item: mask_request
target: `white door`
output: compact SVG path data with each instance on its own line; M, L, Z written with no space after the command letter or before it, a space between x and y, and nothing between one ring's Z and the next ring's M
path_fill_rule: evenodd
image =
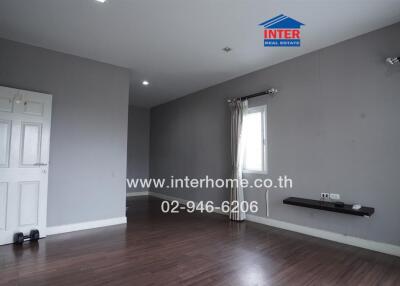
M48 172L52 95L14 89L0 86L0 245L12 243L15 231L29 234L31 229L39 229L42 238L46 235L47 199Z

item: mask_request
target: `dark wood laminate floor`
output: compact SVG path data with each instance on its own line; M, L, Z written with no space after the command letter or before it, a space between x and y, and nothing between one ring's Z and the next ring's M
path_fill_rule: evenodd
M40 241L38 245L25 244L23 247L5 246L0 247L0 285L7 285L133 285L379 285L400 285L400 258L382 254L248 222L238 224L229 222L225 216L213 214L209 215L193 214L160 214L160 199L141 197L128 200L128 225L112 227L53 236Z

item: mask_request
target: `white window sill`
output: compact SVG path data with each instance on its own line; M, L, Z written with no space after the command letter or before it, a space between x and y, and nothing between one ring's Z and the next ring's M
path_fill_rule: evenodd
M267 175L268 173L267 171L263 171L251 170L242 170L242 173L245 174L258 174Z

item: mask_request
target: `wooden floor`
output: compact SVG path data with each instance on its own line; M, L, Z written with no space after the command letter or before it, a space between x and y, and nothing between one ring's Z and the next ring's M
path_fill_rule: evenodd
M225 216L213 214L209 215L193 214L161 214L159 199L141 197L128 200L128 226L118 226L53 236L47 238L34 245L26 244L22 247L6 246L0 247L0 285L66 285L70 286L87 285L364 285L400 285L400 258L361 249L248 222L236 223L229 222Z

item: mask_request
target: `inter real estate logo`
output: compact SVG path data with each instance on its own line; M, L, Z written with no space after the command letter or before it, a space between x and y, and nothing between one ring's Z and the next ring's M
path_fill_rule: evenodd
M300 29L304 24L282 14L258 25L260 26L264 26L264 47L299 47L301 43L300 36Z

